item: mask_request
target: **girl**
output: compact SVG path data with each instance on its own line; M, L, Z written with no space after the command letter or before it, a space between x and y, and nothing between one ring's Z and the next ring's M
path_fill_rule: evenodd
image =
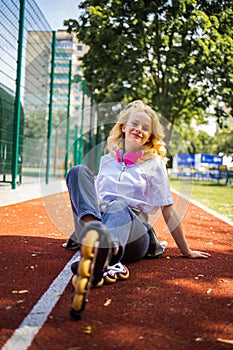
M155 257L162 254L166 246L166 242L159 242L153 228L148 222L148 214L154 214L161 208L163 217L182 255L188 258L207 258L211 255L207 253L190 249L184 234L180 219L174 207L166 170L166 150L163 143L164 131L156 112L142 101L138 100L128 104L121 113L107 140L108 154L102 157L97 177L95 183L93 173L85 166L81 165L71 168L67 177L67 184L73 211L75 227L75 234L69 239L68 243L75 241L81 244L81 261L73 264L72 271L78 275L73 280L76 292L84 280L88 283L83 290L75 293L71 313L74 318L79 318L84 307L87 290L101 282L103 276L106 282L115 282L118 278L125 279L129 276L128 268L121 264L149 257ZM82 267L88 259L90 262L89 271L83 272ZM92 277L85 276L91 271ZM98 249L95 247L98 240Z

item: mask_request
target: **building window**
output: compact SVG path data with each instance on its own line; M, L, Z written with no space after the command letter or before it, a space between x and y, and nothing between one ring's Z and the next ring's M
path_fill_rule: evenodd
M73 44L72 41L68 40L59 40L58 38L57 42L57 46L58 48L71 49L73 48Z
M68 59L72 59L72 54L70 54L63 52L65 53L56 53L55 58L61 58Z
M55 63L55 68L67 69L68 71L69 67L69 64L67 63Z
M54 76L55 79L68 79L68 74L63 74L55 73Z

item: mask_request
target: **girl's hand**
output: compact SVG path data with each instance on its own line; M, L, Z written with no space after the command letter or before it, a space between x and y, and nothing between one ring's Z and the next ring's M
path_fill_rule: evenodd
M185 257L194 259L195 258L201 258L208 259L211 255L209 253L198 251L190 250L189 254L183 256Z

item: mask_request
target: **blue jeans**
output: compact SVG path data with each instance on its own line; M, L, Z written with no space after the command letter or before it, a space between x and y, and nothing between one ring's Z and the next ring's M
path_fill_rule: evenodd
M82 164L71 168L67 176L67 184L72 208L75 230L71 237L75 241L80 243L79 236L84 225L82 221L82 216L89 214L93 215L98 220L102 221L102 222L108 230L113 243L118 242L122 253L119 259L124 262L129 262L136 261L143 258L147 253L149 246L149 236L146 228L141 220L124 202L117 200L112 201L112 202L99 204L95 188L94 179L94 175L90 169Z

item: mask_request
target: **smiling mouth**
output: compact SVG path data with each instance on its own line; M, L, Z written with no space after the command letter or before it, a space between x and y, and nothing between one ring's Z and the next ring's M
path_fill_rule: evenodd
M136 138L140 138L142 137L138 134L132 133L131 135Z

